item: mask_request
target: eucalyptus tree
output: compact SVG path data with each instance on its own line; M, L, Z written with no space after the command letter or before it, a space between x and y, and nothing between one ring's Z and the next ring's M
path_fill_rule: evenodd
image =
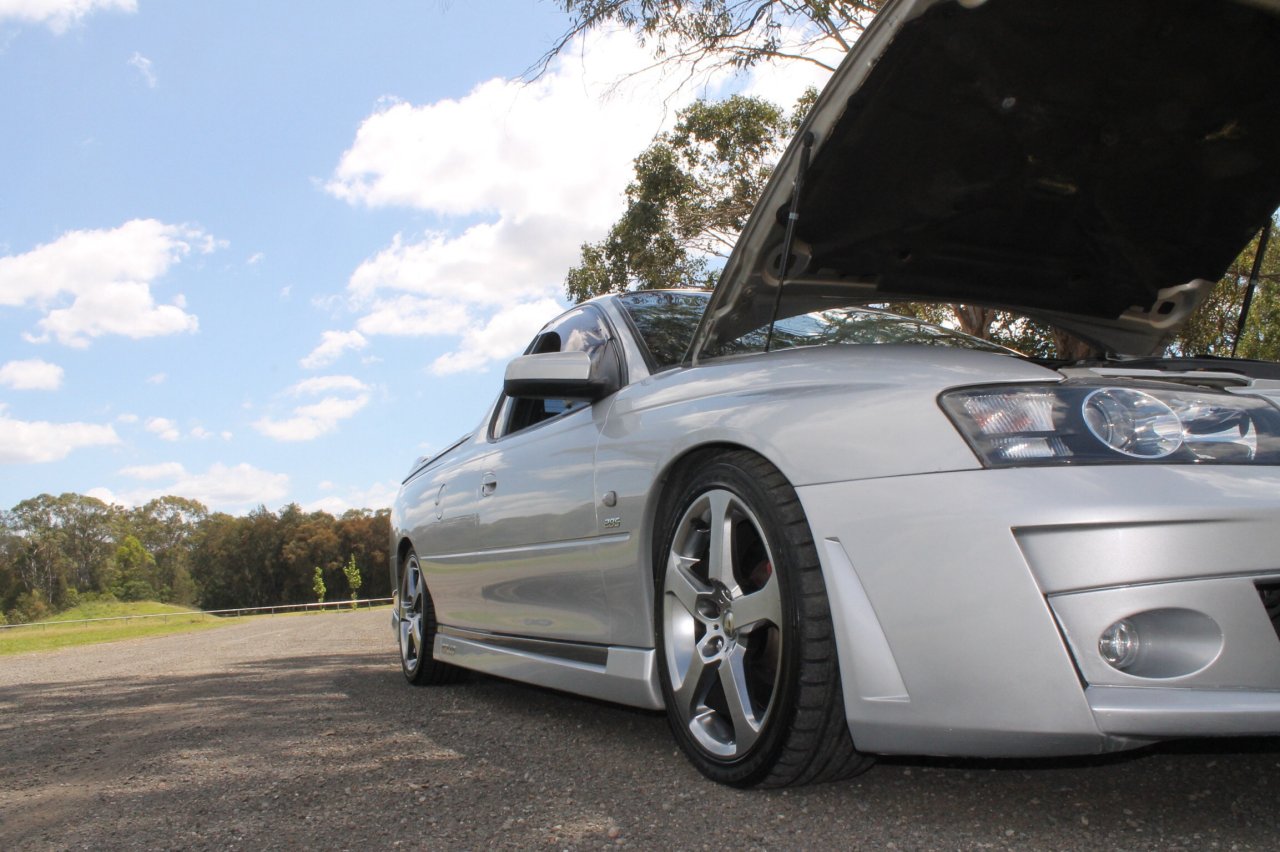
M626 208L602 241L582 245L580 262L566 275L566 293L572 301L581 301L603 293L676 286L704 287L713 285L717 276L713 262L726 258L772 171L772 166L814 95L809 92L790 113L764 99L739 95L713 102L700 100L680 111L673 130L662 134L634 160L633 179L625 190Z
M531 70L538 74L582 35L600 28L622 27L632 32L662 62L686 67L690 71L720 68L747 69L763 62L794 61L814 64L831 71L886 0L557 0L557 4L570 15L571 24ZM838 57L834 63L827 56Z
M71 591L104 591L114 549L115 525L119 510L96 498L70 493L57 496L44 494L22 501L9 510L0 513L0 526L4 527L6 544L3 550L9 569L26 592L37 594L54 606L60 606Z
M1261 234L1254 237L1229 267L1200 310L1195 313L1170 346L1171 353L1176 355L1229 357L1234 354L1243 358L1280 361L1280 239L1279 228L1272 222L1272 234L1262 258L1256 287L1243 332L1239 328L1238 323L1257 253Z
M669 286L714 286L720 264L763 188L782 149L806 111L803 104L782 121L783 109L764 100L737 96L721 103L700 101L680 112L675 130L662 134L634 162L634 178L625 191L627 208L602 241L582 245L580 261L566 275L566 293L575 303L606 292ZM658 63L694 72L716 68L746 69L765 63L802 62L832 70L884 4L880 0L556 0L571 17L571 24L533 70L538 73L585 32L608 27L623 27L652 49ZM1170 354L1208 354L1275 359L1280 356L1280 278L1277 274L1280 240L1272 241L1244 334L1236 332L1254 248L1246 246L1203 307L1169 345ZM902 310L1039 356L1077 359L1099 353L1063 331L1009 312L973 305L904 305Z

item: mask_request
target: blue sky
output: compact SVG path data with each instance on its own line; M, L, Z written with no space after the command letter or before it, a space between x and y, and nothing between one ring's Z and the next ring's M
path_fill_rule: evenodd
M632 159L696 91L640 70L650 60L626 33L604 34L579 44L532 84L517 79L567 27L567 18L546 0L388 0L372 4L255 2L179 3L150 0L0 0L0 159L0 508L41 493L80 492L129 506L171 492L231 513L292 502L329 511L387 506L411 461L472 429L498 389L503 365L564 304L562 281L582 242L600 238L620 211ZM809 68L701 81L696 93L722 93L727 85L787 101L817 77Z

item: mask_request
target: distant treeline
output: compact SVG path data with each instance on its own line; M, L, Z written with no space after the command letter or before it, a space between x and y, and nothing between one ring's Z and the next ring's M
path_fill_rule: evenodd
M243 517L211 512L198 501L168 495L136 508L123 508L92 497L69 493L58 496L43 494L0 512L0 619L12 622L36 621L90 597L161 601L212 609L304 603L316 600L315 571L319 568L330 600L350 596L350 585L342 568L353 559L360 570L360 597L389 597L388 552L390 533L389 510L350 510L336 518L326 512L306 512L293 503L274 513L263 506Z

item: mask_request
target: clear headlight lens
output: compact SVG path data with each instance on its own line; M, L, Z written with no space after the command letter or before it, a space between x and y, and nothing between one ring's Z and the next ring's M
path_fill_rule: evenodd
M1280 410L1259 398L1173 385L1137 384L1120 386L1070 382L1054 385L974 388L944 393L940 403L988 467L1064 463L1088 464L1138 462L1246 464L1280 464Z
M1128 456L1145 459L1163 458L1175 452L1182 444L1182 424L1178 416L1168 404L1146 392L1125 388L1106 388L1093 391L1085 398L1082 408L1085 422L1091 433L1114 450Z

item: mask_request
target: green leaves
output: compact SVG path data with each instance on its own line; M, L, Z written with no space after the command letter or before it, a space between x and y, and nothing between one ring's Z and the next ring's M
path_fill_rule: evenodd
M771 174L774 162L815 96L810 91L791 114L763 99L738 95L719 102L698 101L680 112L674 130L662 135L635 159L633 178L626 190L627 208L602 242L583 244L581 260L566 276L566 293L574 303L605 293L672 287L711 287L718 277L718 260L727 256Z
M351 593L352 606L354 607L362 581L361 572L353 553L348 563L343 567L343 571L350 589Z
M112 581L108 589L118 598L125 601L157 600L159 596L156 586L156 559L144 547L137 537L128 533L117 548L112 561L113 574Z
M1206 302L1183 328L1169 348L1170 354L1190 356L1203 355L1230 357L1237 335L1238 318L1248 284L1248 278L1258 247L1258 237L1255 236L1226 271ZM1274 231L1267 247L1248 320L1236 351L1237 357L1263 360L1280 361L1280 229L1273 224Z
M631 31L663 61L698 68L748 69L762 62L780 59L810 62L830 69L834 66L813 55L815 46L828 45L844 52L879 9L885 0L671 0L559 0L558 4L572 17L572 24L535 68L540 71L579 35L599 27L620 26Z
M609 292L670 287L711 287L718 279L718 260L727 255L759 196L784 145L794 135L817 94L810 91L789 115L770 102L738 96L721 102L700 101L681 112L675 129L660 136L635 160L633 181L626 189L627 209L601 242L583 244L580 262L566 275L566 293L574 303ZM623 27L653 49L660 62L692 72L717 68L747 69L763 62L807 62L831 69L883 5L881 0L557 0L573 23L534 69L539 72L578 36L601 27ZM1093 355L1089 346L1065 333L1016 314L971 306L889 306L1038 356L1071 360ZM1229 356L1236 341L1236 328L1257 238L1231 266L1209 299L1169 345L1169 354ZM1271 242L1249 320L1236 350L1240 357L1280 361L1280 234ZM812 53L815 47L835 48L822 58Z
M28 620L66 608L90 593L128 600L148 599L200 605L208 609L299 603L322 596L344 573L342 554L349 554L348 568L357 564L353 589L377 597L389 595L388 549L390 538L389 510L348 510L338 519L325 512L305 512L294 504L275 512L262 508L241 517L212 513L195 501L168 495L131 510L78 494L44 495L26 500L0 514L0 611L13 620Z
M324 581L323 572L319 566L315 566L312 581L312 587L313 591L316 595L316 603L323 603L327 589Z

